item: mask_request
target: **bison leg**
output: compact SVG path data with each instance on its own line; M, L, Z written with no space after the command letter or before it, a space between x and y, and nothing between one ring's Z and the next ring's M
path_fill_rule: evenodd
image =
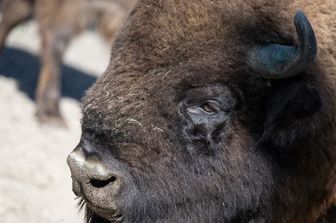
M122 1L105 2L101 1L94 1L91 3L94 12L99 19L98 21L97 28L100 34L110 43L112 43L114 39L116 33L119 29L124 19L126 18L128 10L132 7L134 2L132 1L127 1L124 0Z
M51 123L64 126L65 123L61 114L59 106L59 102L61 94L61 84L60 69L62 61L63 54L65 49L69 42L71 37L71 32L62 28L58 29L46 28L41 27L42 44L41 49L41 59L42 65L39 78L36 92L37 112L37 116L40 122L45 123Z
M0 49L4 49L3 48L6 38L11 30L17 25L26 20L32 15L32 4L31 0L4 0L1 2L1 6L2 18L0 24Z

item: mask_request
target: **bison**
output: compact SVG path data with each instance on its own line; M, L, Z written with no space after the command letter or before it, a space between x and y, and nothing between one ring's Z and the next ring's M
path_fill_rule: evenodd
M117 222L198 222L259 223L300 223L335 222L334 213L336 173L336 47L336 10L334 1L276 0L195 0L191 1L173 0L141 0L130 13L129 17L114 42L110 64L104 75L90 89L84 99L82 109L82 136L79 144L69 156L67 160L72 173L74 193L82 199L81 205L86 207L86 222L94 223ZM330 207L330 216L324 216Z
M115 33L118 29L124 18L128 14L126 13L133 5L136 0L39 0L1 0L2 19L0 25L0 49L3 48L6 38L10 31L17 25L32 17L36 18L40 29L41 43L41 57L42 67L40 73L36 94L37 108L37 117L42 123L46 122L50 122L63 125L64 123L59 107L60 89L60 67L64 52L73 37L90 25L96 25L98 30L108 41L112 42Z

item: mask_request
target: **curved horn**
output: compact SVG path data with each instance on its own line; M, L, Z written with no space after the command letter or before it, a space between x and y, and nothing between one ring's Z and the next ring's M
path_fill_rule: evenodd
M310 23L305 15L303 11L298 11L294 18L294 22L296 29L298 37L299 43L298 47L282 45L278 44L270 44L263 46L255 47L251 52L249 56L249 63L251 67L259 73L260 73L263 78L270 79L283 79L291 77L296 75L305 70L310 63L314 61L317 53L317 44L314 32L312 27Z

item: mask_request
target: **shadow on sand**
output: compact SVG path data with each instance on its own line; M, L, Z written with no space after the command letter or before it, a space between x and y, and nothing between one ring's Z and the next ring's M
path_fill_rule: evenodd
M34 100L35 96L35 91L37 83L40 66L40 62L38 57L25 51L19 49L13 48L4 48L0 56L0 75L7 77L16 79L18 83L19 89L26 93L30 98ZM95 82L96 78L92 74L86 73L77 69L71 67L67 65L63 65L61 70L62 76L62 97L69 97L77 100L81 99L87 89Z

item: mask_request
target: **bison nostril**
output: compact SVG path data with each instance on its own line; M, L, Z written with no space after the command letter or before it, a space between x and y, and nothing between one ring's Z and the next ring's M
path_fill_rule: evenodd
M111 183L115 182L116 180L116 176L115 178L114 176L106 180L102 180L92 179L90 180L90 184L94 187L98 188L102 188L106 186Z

